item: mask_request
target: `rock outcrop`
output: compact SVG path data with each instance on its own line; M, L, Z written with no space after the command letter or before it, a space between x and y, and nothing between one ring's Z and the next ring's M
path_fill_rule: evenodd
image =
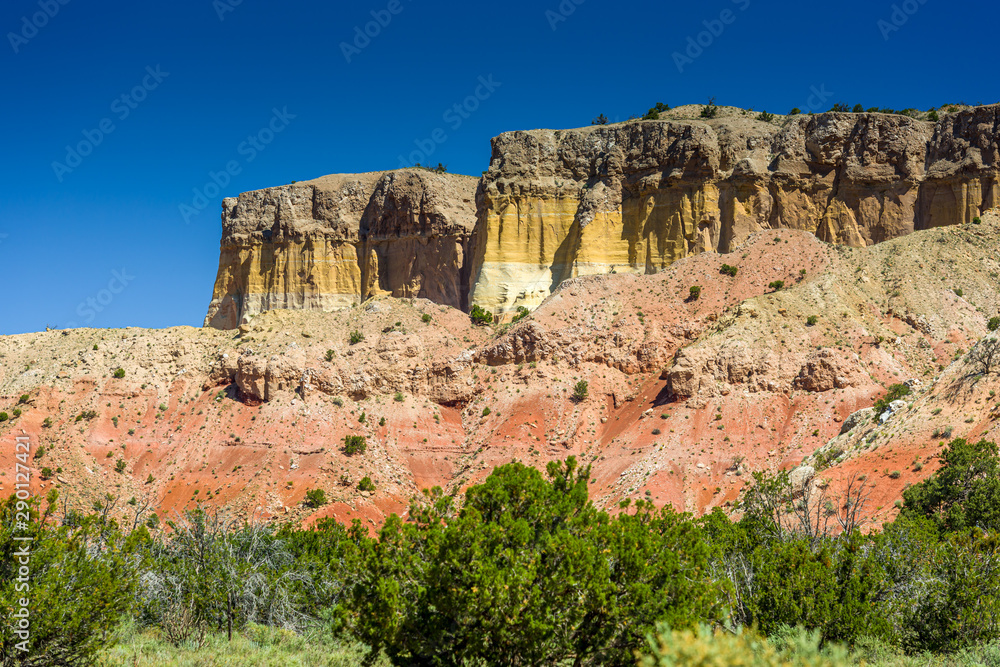
M416 170L337 176L244 194L224 201L222 250L218 277L206 325L232 329L258 313L272 309L340 310L373 296L421 297L466 310L474 303L503 316L523 306L533 310L567 279L584 275L617 273L654 274L685 256L708 251L728 253L758 231L780 229L807 230L826 242L862 248L922 229L966 223L1000 203L1000 178L998 174L1000 105L944 112L937 124L901 115L838 113L780 118L767 122L739 109L722 109L716 119L699 119L696 107L674 109L666 120L636 121L564 131L543 130L508 132L493 139L491 165L477 186L474 178Z
M223 201L221 256L218 274L205 326L232 330L259 313L274 309L335 310L352 306L374 295L421 298L465 309L468 279L467 257L475 222L475 179L416 170L394 172L328 176L311 181L246 193Z
M656 273L683 256L706 251L728 252L757 230L786 228L810 231L826 242L863 247L926 228L967 222L1000 202L997 167L999 105L947 114L936 124L899 115L838 113L790 117L776 125L736 111L714 120L641 121L564 131L511 132L494 138L492 162L478 193L477 252L470 285L471 301L500 314L539 305L561 281L580 275L611 272Z

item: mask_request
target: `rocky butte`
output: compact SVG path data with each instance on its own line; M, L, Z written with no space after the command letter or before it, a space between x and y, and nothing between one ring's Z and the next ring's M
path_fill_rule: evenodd
M829 243L864 247L924 229L967 223L1000 202L998 171L999 105L944 112L937 122L881 113L832 113L778 117L767 122L744 110L720 107L715 118L699 119L700 106L679 107L655 119L577 129L508 132L493 139L490 166L480 180L419 170L332 176L224 199L221 265L205 325L230 329L271 308L329 310L351 306L373 296L420 297L466 310L474 303L502 317L523 306L533 310L565 280L584 275L616 273L656 274L683 257L709 251L727 253L761 229L804 229Z
M419 169L326 177L225 199L220 270L206 328L69 330L0 337L0 441L25 433L39 449L31 491L40 497L56 487L69 508L90 508L110 490L168 518L202 503L227 508L241 516L306 523L323 517L360 518L372 529L421 491L438 485L453 495L514 459L540 467L571 455L592 468L591 498L602 508L641 498L698 514L732 506L754 471L792 469L798 482L839 494L851 476L864 475L874 490L867 517L889 519L904 487L935 472L943 439L1000 439L1000 361L984 368L984 353L997 348L994 318L1000 314L1000 216L997 209L997 106L946 112L937 123L884 114L828 114L761 121L741 111L720 109L718 119L696 120L697 111L674 110L669 118L559 132L510 133L495 139L490 169L481 180ZM511 325L477 326L466 313L474 302L504 314L521 305L537 308ZM872 404L898 383L912 392L876 416ZM343 446L348 435L366 437L367 452L348 456ZM330 502L319 509L302 503L310 489L323 489ZM0 465L13 470L14 450L0 449ZM12 478L0 475L0 495L11 493ZM588 382L587 397L574 399L577 383Z

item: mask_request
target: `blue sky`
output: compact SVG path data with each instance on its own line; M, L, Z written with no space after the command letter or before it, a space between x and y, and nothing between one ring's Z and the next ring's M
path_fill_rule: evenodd
M825 91L825 109L837 101L898 108L998 101L988 27L998 24L1000 10L992 2L926 0L816 3L746 0L615 2L600 0L449 4L402 0L344 3L247 0L185 0L142 2L63 0L8 0L0 11L3 137L0 170L0 262L4 299L0 314L0 335L75 325L99 327L201 325L217 268L221 197L327 174L396 168L421 146L434 149L424 162L445 162L453 172L478 174L488 166L491 137L508 130L586 126L599 112L621 121L661 101L673 105L707 101L779 112L807 106L814 90ZM477 109L458 115L452 108L479 92Z

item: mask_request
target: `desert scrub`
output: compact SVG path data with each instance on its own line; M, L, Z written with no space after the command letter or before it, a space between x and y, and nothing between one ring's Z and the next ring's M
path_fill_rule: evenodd
M700 286L691 286L689 289L689 300L695 301L699 299L701 295L702 287Z
M312 508L318 508L326 504L327 502L325 491L321 489L312 489L306 491L305 498L302 504Z
M365 454L367 447L367 442L365 436L355 435L349 435L344 437L344 446L343 450L346 455L351 456L355 454Z
M470 312L470 317L473 323L479 325L491 325L494 321L494 317L493 313L484 309L478 305L474 305Z
M664 625L660 625L655 635L649 637L645 655L639 659L639 667L705 667L719 665L738 665L744 667L782 667L789 665L804 667L845 667L855 664L846 648L829 642L821 649L821 632L812 632L799 628L791 628L769 639L747 629L739 629L735 633L720 629L715 630L703 624L694 630L671 631Z
M893 384L887 390L886 394L875 402L874 406L875 410L875 419L877 420L889 407L891 403L911 394L911 390L909 386L905 384Z
M349 341L351 345L356 345L364 340L364 336L359 330L355 330L351 332L349 337Z

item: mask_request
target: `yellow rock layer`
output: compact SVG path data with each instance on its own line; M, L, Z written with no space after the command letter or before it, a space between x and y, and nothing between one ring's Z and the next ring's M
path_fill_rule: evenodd
M471 302L499 314L510 313L519 306L535 308L564 280L578 276L615 272L651 274L690 254L714 247L719 233L719 191L713 184L697 188L656 189L626 200L618 210L596 213L585 225L576 219L581 202L575 197L547 198L504 197L488 207L480 241L481 259L474 271Z
M205 324L219 328L234 328L241 323L239 313L243 312L243 320L270 309L310 309L330 311L351 306L360 302L362 281L356 248L353 244L335 241L321 235L312 238L244 247L232 246L223 248L209 316Z

